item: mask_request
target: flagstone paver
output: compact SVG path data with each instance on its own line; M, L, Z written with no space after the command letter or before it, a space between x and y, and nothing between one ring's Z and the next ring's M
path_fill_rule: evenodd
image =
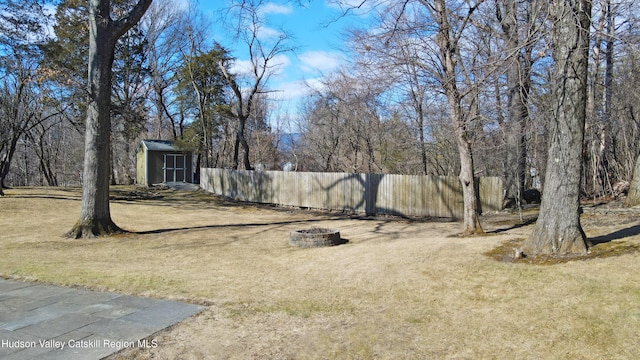
M143 298L105 292L99 292L40 284L0 279L0 359L40 359L44 360L65 359L101 359L127 347L159 346L155 341L143 341L154 334L203 310L202 306L173 301Z

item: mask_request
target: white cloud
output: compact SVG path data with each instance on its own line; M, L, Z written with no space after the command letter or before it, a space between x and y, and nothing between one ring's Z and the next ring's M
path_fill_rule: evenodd
M319 92L323 91L326 87L326 85L322 78L316 78L314 79L310 79L305 81L305 82L308 88L309 87L311 91L315 92Z
M252 64L250 60L236 60L233 64L230 69L229 69L231 73L241 75L247 75L251 73L253 68Z
M188 0L171 0L173 1L168 1L169 6L170 6L178 11L186 11L189 9L190 5L190 1ZM168 0L164 0L165 3ZM156 0L154 3L159 1ZM162 3L162 1L159 2Z
M310 90L308 89L303 81L297 81L293 82L286 82L278 84L274 88L275 92L273 97L278 100L290 100L305 96L309 94Z
M302 80L290 82L283 82L274 86L273 90L275 90L274 99L285 101L294 101L306 96L312 95L317 92L322 91L325 87L325 85L320 78L313 78L315 79Z
M290 59L285 55L278 55L270 60L268 64L271 74L276 76L281 74L287 66L289 66L291 63ZM243 76L252 75L254 67L250 60L236 60L233 65L230 69L231 73L237 74Z
M269 27L263 26L261 26L258 31L258 38L265 40L272 39L276 39L284 35L281 31Z
M271 89L275 91L270 94L270 99L277 105L273 108L275 111L272 115L272 120L274 123L274 127L278 127L287 132L296 132L298 129L296 125L301 116L300 112L304 99L315 94L320 91L322 91L325 86L319 78L317 79L302 80L275 84Z
M277 56L270 60L269 66L271 67L274 75L280 75L284 74L285 70L291 63L291 61L288 56L284 55L277 55Z
M330 72L340 67L344 60L342 54L336 52L318 51L310 51L304 53L299 56L301 63L301 69L305 72L318 72L325 73Z
M286 6L273 3L266 3L261 9L261 13L265 15L270 14L282 14L284 15L289 14L293 12L293 8L290 6Z

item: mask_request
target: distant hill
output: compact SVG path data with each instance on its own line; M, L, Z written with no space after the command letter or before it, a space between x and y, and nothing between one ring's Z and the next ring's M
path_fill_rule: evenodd
M288 133L284 134L281 134L278 149L283 152L287 152L292 151L295 145L299 143L302 137L302 133Z

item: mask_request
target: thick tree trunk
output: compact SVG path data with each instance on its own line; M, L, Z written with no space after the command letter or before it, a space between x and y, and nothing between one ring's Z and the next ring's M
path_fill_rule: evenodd
M542 254L558 256L572 254L583 254L587 252L589 245L580 223L580 182L581 178L586 104L587 98L587 75L591 3L587 0L566 0L552 3L556 18L554 28L554 78L556 83L554 89L555 104L553 117L549 125L549 150L544 188L539 217L533 232L525 242L525 254L536 255Z
M636 159L634 171L627 198L625 202L625 206L629 207L636 206L640 205L640 154Z
M80 218L71 230L66 235L71 238L92 237L117 233L123 231L111 220L109 202L110 158L111 113L111 99L112 83L111 72L114 55L114 50L117 39L136 23L145 12L152 0L141 0L129 14L121 20L114 22L110 16L110 0L89 0L89 16L90 36L88 64L88 101L85 137L85 153L83 175L83 191Z
M123 231L111 220L109 202L109 183L111 171L110 141L111 129L110 109L111 85L111 71L114 55L115 40L107 27L98 21L91 21L91 33L95 35L90 39L88 72L89 78L89 99L85 129L85 149L83 179L83 193L80 219L67 235L72 238L93 237Z

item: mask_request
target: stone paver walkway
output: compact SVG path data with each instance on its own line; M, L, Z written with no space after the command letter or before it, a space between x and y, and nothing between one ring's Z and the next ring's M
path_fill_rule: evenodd
M151 335L203 310L201 306L179 302L135 297L112 293L90 291L70 288L0 279L0 359L101 359L124 348L135 347L154 347L161 346Z

